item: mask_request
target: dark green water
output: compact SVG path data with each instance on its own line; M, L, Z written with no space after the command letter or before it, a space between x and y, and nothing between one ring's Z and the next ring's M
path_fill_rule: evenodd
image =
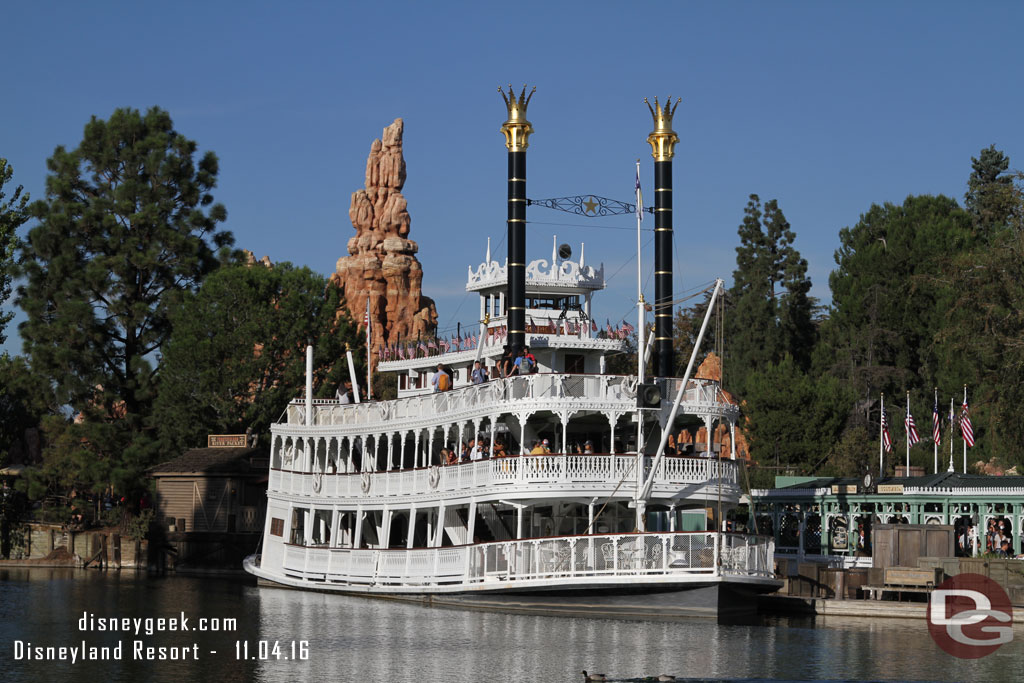
M907 620L766 619L755 625L725 626L702 620L646 622L528 616L437 609L388 601L257 587L234 580L207 578L155 578L133 573L38 569L0 569L0 682L54 680L109 682L175 681L331 681L579 681L581 669L626 679L665 673L691 678L839 679L981 681L1020 680L1024 657L1024 628L1015 629L1016 639L989 657L971 661L952 658L934 645L923 622ZM99 618L174 618L184 612L194 630L202 619L237 619L237 630L144 633L112 633L78 629L84 612ZM79 646L84 639L88 648L122 644L122 661L78 662L15 660L15 641L44 647ZM134 640L141 640L144 648L194 647L186 661L134 661ZM302 640L308 643L308 660L276 659L274 642L281 657L299 654ZM250 643L246 658L241 642Z

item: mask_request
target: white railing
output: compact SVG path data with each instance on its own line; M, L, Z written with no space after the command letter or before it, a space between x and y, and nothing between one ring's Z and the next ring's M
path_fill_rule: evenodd
M446 466L384 472L326 473L309 473L275 469L270 470L269 491L325 499L335 498L366 499L399 497L417 494L454 494L484 489L490 492L551 487L563 490L574 484L590 484L596 489L610 489L625 481L623 492L627 494L633 490L628 484L635 480L636 457L632 455L555 454L511 456ZM739 495L737 461L671 456L662 459L654 478L654 489L692 485L717 488L721 482L723 497ZM646 457L645 464L649 468L654 458Z
M774 545L770 537L709 532L649 533L563 537L509 541L431 549L359 549L287 546L284 558L283 573L294 578L347 584L404 587L477 585L498 581L503 588L518 582L545 583L597 582L606 577L709 577L731 576L770 579L774 577L773 555Z
M502 404L527 400L541 406L569 403L583 410L589 403L599 407L617 403L624 409L635 407L635 377L611 375L538 374L502 379L440 393L425 394L392 400L343 405L334 400L313 400L313 427L389 427L384 431L396 431L402 423L413 423L424 418L441 425L449 417L488 416L496 412L508 412ZM703 380L691 380L684 395L684 411L723 415L739 409L722 401L717 383ZM295 400L288 407L282 417L286 425L305 426L305 406L303 400ZM668 380L668 401L674 398L680 379Z

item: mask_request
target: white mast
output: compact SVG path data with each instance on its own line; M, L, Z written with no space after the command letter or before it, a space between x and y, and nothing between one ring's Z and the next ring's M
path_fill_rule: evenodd
M717 279L703 322L691 354L689 362L676 395L672 410L666 422L666 427L663 431L657 452L650 468L650 473L637 495L639 499L645 499L649 493L656 473L663 457L668 438L672 431L672 427L685 393L686 388L712 312L717 297L724 283L722 279ZM719 468L719 478L721 473Z
M637 350L638 368L637 381L638 387L644 383L645 375L645 305L642 289L641 226L642 220L642 201L639 177L640 163L639 158L636 162L636 191L637 255L637 303L638 315L637 338ZM643 485L643 414L639 406L639 394L636 413L637 415L637 440L636 485L638 494L636 501L636 530L643 530L645 526L643 517L644 513L644 506L641 502L639 493Z

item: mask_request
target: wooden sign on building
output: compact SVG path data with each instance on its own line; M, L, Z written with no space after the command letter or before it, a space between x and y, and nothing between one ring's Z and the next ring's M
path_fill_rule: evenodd
M247 439L246 434L235 434L231 435L208 435L208 448L248 448Z

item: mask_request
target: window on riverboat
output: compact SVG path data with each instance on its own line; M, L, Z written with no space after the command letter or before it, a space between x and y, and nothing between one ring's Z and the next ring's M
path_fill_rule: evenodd
M583 374L585 371L585 356L582 354L572 354L566 353L564 359L564 372L568 374Z
M279 518L272 518L271 521L270 534L279 537L283 537L284 533L284 520Z
M330 539L332 519L332 510L315 510L313 520L313 526L311 531L312 541L312 545L330 545Z
M306 508L295 508L292 515L290 543L296 545L305 545L305 529L306 517L310 511Z
M400 373L398 377L399 381L399 389L403 390L407 389L408 379L408 373Z

